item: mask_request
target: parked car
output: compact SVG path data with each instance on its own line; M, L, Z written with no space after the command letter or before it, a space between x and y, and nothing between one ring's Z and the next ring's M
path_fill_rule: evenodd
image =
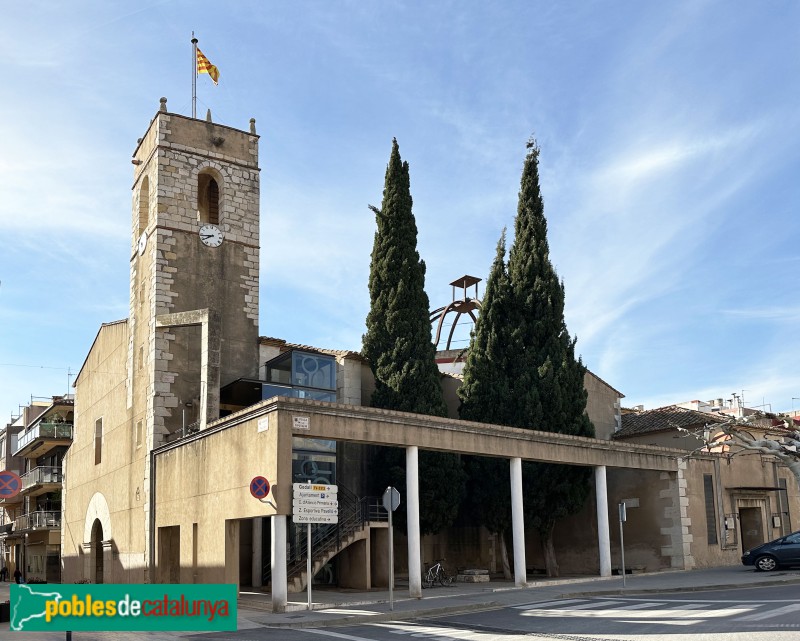
M746 551L741 558L744 565L751 565L760 571L771 571L777 569L781 566L800 566L800 530Z

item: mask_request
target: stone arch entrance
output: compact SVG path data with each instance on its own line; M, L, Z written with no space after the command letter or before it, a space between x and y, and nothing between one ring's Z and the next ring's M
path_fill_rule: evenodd
M91 578L93 582L99 584L104 582L103 534L103 529L100 520L96 519L93 524L90 542L91 548L91 555L93 558L92 568L93 572Z
M84 566L83 577L94 583L104 583L113 581L111 570L112 533L110 513L106 499L102 493L97 492L92 497L87 508L84 525L83 549L84 557Z

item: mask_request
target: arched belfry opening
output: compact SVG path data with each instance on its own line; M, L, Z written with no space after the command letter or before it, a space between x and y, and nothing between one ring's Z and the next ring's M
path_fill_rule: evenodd
M197 206L199 221L203 223L219 224L220 200L220 180L218 176L213 174L208 170L204 170L198 177L198 201Z
M149 221L149 178L144 175L139 191L138 216L138 229L137 236L142 234L145 230Z
M451 312L455 314L448 336L445 350L450 350L454 334L459 321L463 315L468 314L474 324L477 320L475 311L480 309L482 303L478 298L478 284L482 279L467 274L449 284L453 287L453 301L449 304L431 312L431 323L438 320L434 343L438 351L442 332L446 318ZM468 297L468 289L474 286L474 298ZM461 289L461 296L457 298L457 289Z
M101 585L104 581L104 566L103 547L102 543L103 539L103 528L99 519L95 519L91 532L91 553L93 560L93 582Z

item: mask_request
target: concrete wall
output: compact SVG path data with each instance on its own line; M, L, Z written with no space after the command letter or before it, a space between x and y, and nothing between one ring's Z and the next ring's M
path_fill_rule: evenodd
M157 455L156 470L156 523L158 528L176 526L180 532L181 582L239 582L239 562L238 535L233 520L291 513L291 428L279 430L278 420L291 421L291 416L278 417L274 414L259 421L246 422L216 433L211 426L207 437L195 439ZM256 476L265 476L273 486L269 498L277 507L261 502L249 493L250 482ZM192 567L196 557L198 566ZM235 419L235 414L225 420Z
M90 540L92 523L99 518L103 526L103 540L113 540L110 562L106 565L106 581L138 583L144 581L144 555L145 537L143 508L146 489L143 485L145 449L136 447L130 414L126 406L126 365L128 342L128 324L123 322L102 327L76 382L74 439L64 458L64 480L62 542L63 581L68 582L88 578L85 546ZM103 424L102 461L95 465L95 421L102 418Z
M590 419L594 423L596 437L602 439L609 439L619 427L620 407L620 394L588 370L584 376L584 387L588 394L586 412Z

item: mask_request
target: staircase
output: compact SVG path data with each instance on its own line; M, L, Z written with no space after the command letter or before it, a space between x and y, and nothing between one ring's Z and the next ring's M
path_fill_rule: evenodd
M338 524L313 525L311 538L312 550L312 577L318 573L330 560L353 543L368 536L370 524L376 522L386 522L389 516L382 507L380 497L359 497L341 485L338 485ZM306 587L308 579L307 574L307 543L306 526L298 526L298 534L291 543L287 556L287 586L289 592L300 592ZM271 569L268 561L263 568L263 584L267 585L271 579Z

